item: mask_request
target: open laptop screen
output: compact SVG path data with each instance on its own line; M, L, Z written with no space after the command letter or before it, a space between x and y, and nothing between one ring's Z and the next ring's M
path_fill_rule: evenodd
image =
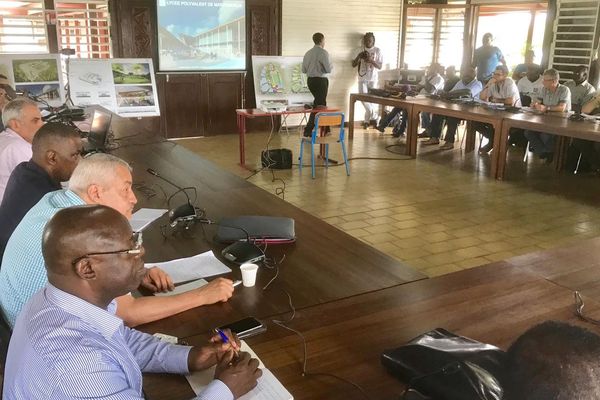
M87 150L104 150L106 144L107 138L111 123L112 118L112 114L99 111L95 109L93 117L90 130L88 134L88 144L86 147Z

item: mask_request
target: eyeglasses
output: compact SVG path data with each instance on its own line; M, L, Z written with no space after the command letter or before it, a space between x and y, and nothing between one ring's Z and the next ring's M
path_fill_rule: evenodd
M73 267L80 261L91 256L105 255L120 254L139 254L142 252L142 248L143 240L141 232L134 232L132 236L132 241L134 244L133 248L122 250L117 251L99 252L89 253L77 258L76 257L72 262Z

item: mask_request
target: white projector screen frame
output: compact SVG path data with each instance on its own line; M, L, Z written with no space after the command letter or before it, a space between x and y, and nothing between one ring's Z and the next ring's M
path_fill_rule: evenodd
M164 72L189 71L235 71L246 70L246 23L245 0L217 0L211 1L189 0L157 0L159 70Z

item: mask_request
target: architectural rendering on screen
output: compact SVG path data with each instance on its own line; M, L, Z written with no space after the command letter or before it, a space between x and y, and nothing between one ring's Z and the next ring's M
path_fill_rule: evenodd
M159 68L163 71L224 70L242 70L246 69L245 56L245 0L192 1L170 0L158 0Z

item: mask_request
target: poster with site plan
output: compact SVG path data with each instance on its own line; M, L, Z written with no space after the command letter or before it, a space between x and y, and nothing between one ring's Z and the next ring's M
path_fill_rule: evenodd
M76 106L83 107L95 104L100 105L124 117L135 117L156 116L160 115L153 64L151 59L107 59L99 60L73 59L70 63L68 76L70 87L71 99Z
M6 76L9 81L11 86L18 92L28 93L32 97L38 100L41 106L48 105L53 107L57 107L64 103L65 95L64 91L63 76L60 63L60 56L56 54L2 54L0 57L0 74Z
M280 104L282 107L302 105L307 103L312 104L313 100L313 96L307 86L307 78L306 74L302 73L303 56L252 56L252 63L256 102L258 108L271 107Z

